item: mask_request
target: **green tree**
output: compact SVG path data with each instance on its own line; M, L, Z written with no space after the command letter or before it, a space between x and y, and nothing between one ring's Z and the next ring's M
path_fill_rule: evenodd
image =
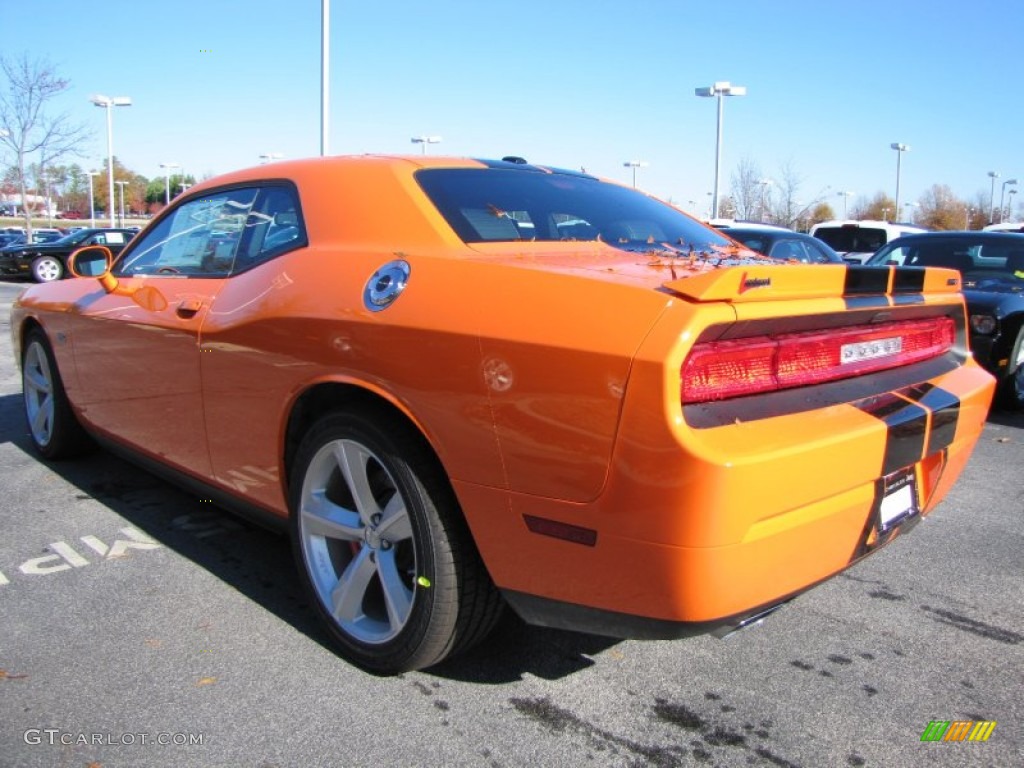
M151 210L159 210L164 207L167 193L172 199L184 190L196 183L195 175L190 174L174 174L169 177L157 177L149 181L145 191L145 202Z

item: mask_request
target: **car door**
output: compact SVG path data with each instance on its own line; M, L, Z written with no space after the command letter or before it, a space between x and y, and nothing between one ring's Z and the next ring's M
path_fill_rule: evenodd
M211 474L201 389L199 333L214 301L230 271L256 191L249 187L201 195L181 202L123 254L112 271L119 283L117 289L108 293L99 287L79 301L71 329L80 396L78 401L86 419L102 431L160 461L205 478Z

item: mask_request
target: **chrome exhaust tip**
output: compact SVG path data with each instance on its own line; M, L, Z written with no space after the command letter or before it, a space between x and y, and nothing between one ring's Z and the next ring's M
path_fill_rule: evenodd
M773 605L757 612L726 623L711 631L711 635L719 639L726 639L745 629L756 627L761 625L767 617L777 611L790 601L784 601L784 602Z

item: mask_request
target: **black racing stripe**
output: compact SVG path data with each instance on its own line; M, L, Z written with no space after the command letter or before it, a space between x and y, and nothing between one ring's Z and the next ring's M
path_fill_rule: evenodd
M920 293L924 291L925 269L916 267L909 267L905 268L896 268L893 286L893 293L899 294L912 293Z
M943 389L927 383L907 389L906 394L930 410L932 414L931 426L927 443L926 457L951 446L955 436L961 409L961 402L957 396Z
M897 470L914 464L922 459L927 435L928 411L917 404L891 394L875 397L853 403L855 407L883 421L887 427L887 437L881 472L882 475L887 475Z
M888 289L890 271L889 267L870 267L855 265L847 266L844 287L844 297L886 293Z

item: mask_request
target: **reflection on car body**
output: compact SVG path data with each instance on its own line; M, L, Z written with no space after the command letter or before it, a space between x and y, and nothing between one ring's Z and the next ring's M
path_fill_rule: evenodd
M934 509L964 467L984 423L995 382L967 353L960 286L949 271L782 263L765 258L655 198L593 176L520 162L433 157L362 157L281 162L209 179L179 197L115 259L99 245L71 257L77 279L29 287L12 309L12 331L22 371L28 432L41 455L57 459L82 449L86 435L234 510L289 528L302 580L340 653L365 668L387 673L430 666L483 640L506 605L532 623L621 636L668 638L740 627L878 549ZM268 468L257 484L237 482L251 467Z

